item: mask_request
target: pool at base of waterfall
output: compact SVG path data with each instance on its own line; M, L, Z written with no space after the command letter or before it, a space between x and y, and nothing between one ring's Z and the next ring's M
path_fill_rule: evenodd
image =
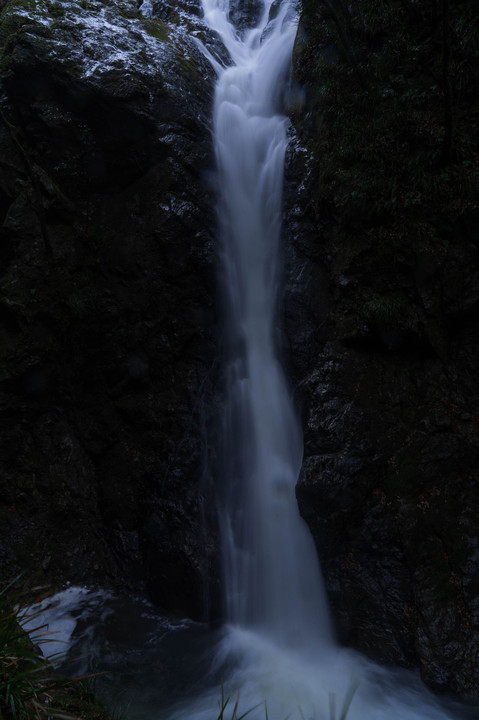
M61 671L76 677L91 672L100 673L94 680L94 692L114 714L137 720L216 720L220 715L222 705L230 698L223 714L224 720L231 718L238 698L237 717L254 708L247 716L253 720L284 720L288 717L303 720L409 720L471 720L478 717L478 708L468 708L447 698L436 698L425 689L416 673L381 667L350 650L333 646L305 655L301 647L280 647L271 639L255 631L229 626L219 628L163 615L143 597L114 595L106 590L70 587L21 612L21 621L45 655L49 656Z
M70 587L37 603L19 614L21 623L41 650L54 664L59 671L75 677L93 673L99 673L94 680L94 692L112 712L139 720L152 717L153 708L158 718L164 717L165 709L184 697L187 692L196 693L203 691L208 681L205 668L209 666L219 631L191 620L166 617L142 596L115 595L108 591L81 587Z

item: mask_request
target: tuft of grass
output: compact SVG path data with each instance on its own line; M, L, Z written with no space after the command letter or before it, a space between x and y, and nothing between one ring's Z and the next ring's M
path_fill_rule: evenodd
M45 626L38 626L28 633L21 627L22 611L17 607L25 602L26 595L13 589L19 578L18 577L0 587L0 720L52 720L56 717L60 720L110 720L110 717L101 704L96 701L88 685L89 677L73 679L65 677L56 672L51 661L43 656L39 648L35 646L35 641L45 641ZM29 616L29 623L33 619Z
M329 693L329 720L346 720L354 697L359 686L359 682L352 682L344 697L339 713L336 710L336 697L334 693ZM264 706L265 720L269 720L268 712L266 702L259 703L240 715L238 713L240 694L238 693L235 700L230 720L242 720L259 707ZM232 693L225 698L223 687L222 690L221 700L219 703L219 714L216 720L226 720L229 715L229 711L228 707L233 697ZM306 720L301 707L299 705L298 710L301 720ZM322 718L308 718L308 720L322 720ZM289 715L283 720L289 720Z
M358 688L358 683L352 683L347 692L344 698L342 706L338 716L336 717L335 695L332 693L330 693L329 698L330 716L330 720L346 720L350 707L355 695Z
M240 715L238 714L240 695L238 692L235 700L233 710L231 717L231 720L242 720L260 706L264 705L265 709L265 718L268 720L268 716L267 712L266 703L263 702L259 703ZM233 696L232 693L226 697L222 688L222 693L221 700L219 704L219 714L217 720L226 720L226 716L225 714Z

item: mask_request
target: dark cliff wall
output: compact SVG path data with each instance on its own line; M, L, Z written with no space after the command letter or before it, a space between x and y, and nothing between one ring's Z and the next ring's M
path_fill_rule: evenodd
M297 398L302 407L305 430L304 470L297 491L300 507L316 539L341 639L377 658L407 665L418 663L427 682L477 699L479 644L479 478L477 468L479 449L479 341L478 76L479 24L475 2L305 1L295 52L292 114L298 137L293 143L288 178L289 227L294 239L294 257L289 257L289 288L285 306Z
M214 500L207 469L206 427L216 380L216 317L213 195L206 182L212 166L209 121L214 74L180 28L140 16L135 2L13 2L7 3L0 20L1 73L0 166L0 402L2 422L0 457L0 555L2 567L37 571L40 580L132 585L146 578L155 599L167 608L202 618L207 611L208 579L216 583Z

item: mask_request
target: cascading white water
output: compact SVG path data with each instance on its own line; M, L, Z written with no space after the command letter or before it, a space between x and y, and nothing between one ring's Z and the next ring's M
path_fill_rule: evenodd
M279 277L279 249L284 156L287 144L287 120L282 111L282 97L296 31L296 20L291 0L265 0L257 27L239 33L229 21L229 0L202 0L205 22L219 34L232 59L232 67L225 68L203 48L219 74L215 98L213 133L219 185L218 216L225 294L225 323L228 348L226 402L222 455L221 519L224 546L228 628L216 652L215 669L223 668L222 679L228 691L241 693L244 711L265 700L271 720L281 720L291 715L319 720L333 719L331 696L340 704L353 684L358 686L347 720L441 720L453 716L442 710L411 675L406 686L400 676L334 644L318 563L312 540L298 512L294 489L302 461L302 435L276 351L275 324ZM217 688L176 711L175 717L184 720L214 720ZM252 719L265 717L264 707L249 714Z
M302 460L302 437L275 348L274 327L278 287L278 266L284 157L287 144L287 119L280 113L284 73L289 68L295 32L294 18L285 2L273 21L267 22L272 0L265 4L259 26L240 37L227 22L225 5L205 0L206 19L213 17L236 64L220 73L216 92L214 116L214 139L221 194L219 204L219 220L227 303L226 323L229 343L226 414L224 425L223 469L225 486L223 496L222 520L226 562L226 589L229 620L243 627L256 627L278 642L300 644L326 642L331 632L314 547L298 511L294 490Z

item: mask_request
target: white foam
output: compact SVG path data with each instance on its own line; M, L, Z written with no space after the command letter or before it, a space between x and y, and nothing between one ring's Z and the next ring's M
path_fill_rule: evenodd
M231 717L234 702L239 698L238 716L252 709L247 716L252 720L293 718L297 720L336 720L347 709L347 720L451 720L462 716L444 708L435 697L425 689L416 673L382 668L353 651L336 647L321 650L314 656L303 653L301 648L289 650L252 631L230 627L218 649L215 671L217 675L221 666L226 669L222 684L200 697L177 707L171 717L175 720L210 720L218 715L218 701L222 693L225 698L231 697L225 717Z
M79 621L86 621L93 610L102 605L107 598L112 596L105 591L73 586L75 587L70 587L26 608L19 611L19 620L21 625L30 635L33 642L39 646L44 656L53 661L55 665L59 665L65 660L71 647L73 634Z

